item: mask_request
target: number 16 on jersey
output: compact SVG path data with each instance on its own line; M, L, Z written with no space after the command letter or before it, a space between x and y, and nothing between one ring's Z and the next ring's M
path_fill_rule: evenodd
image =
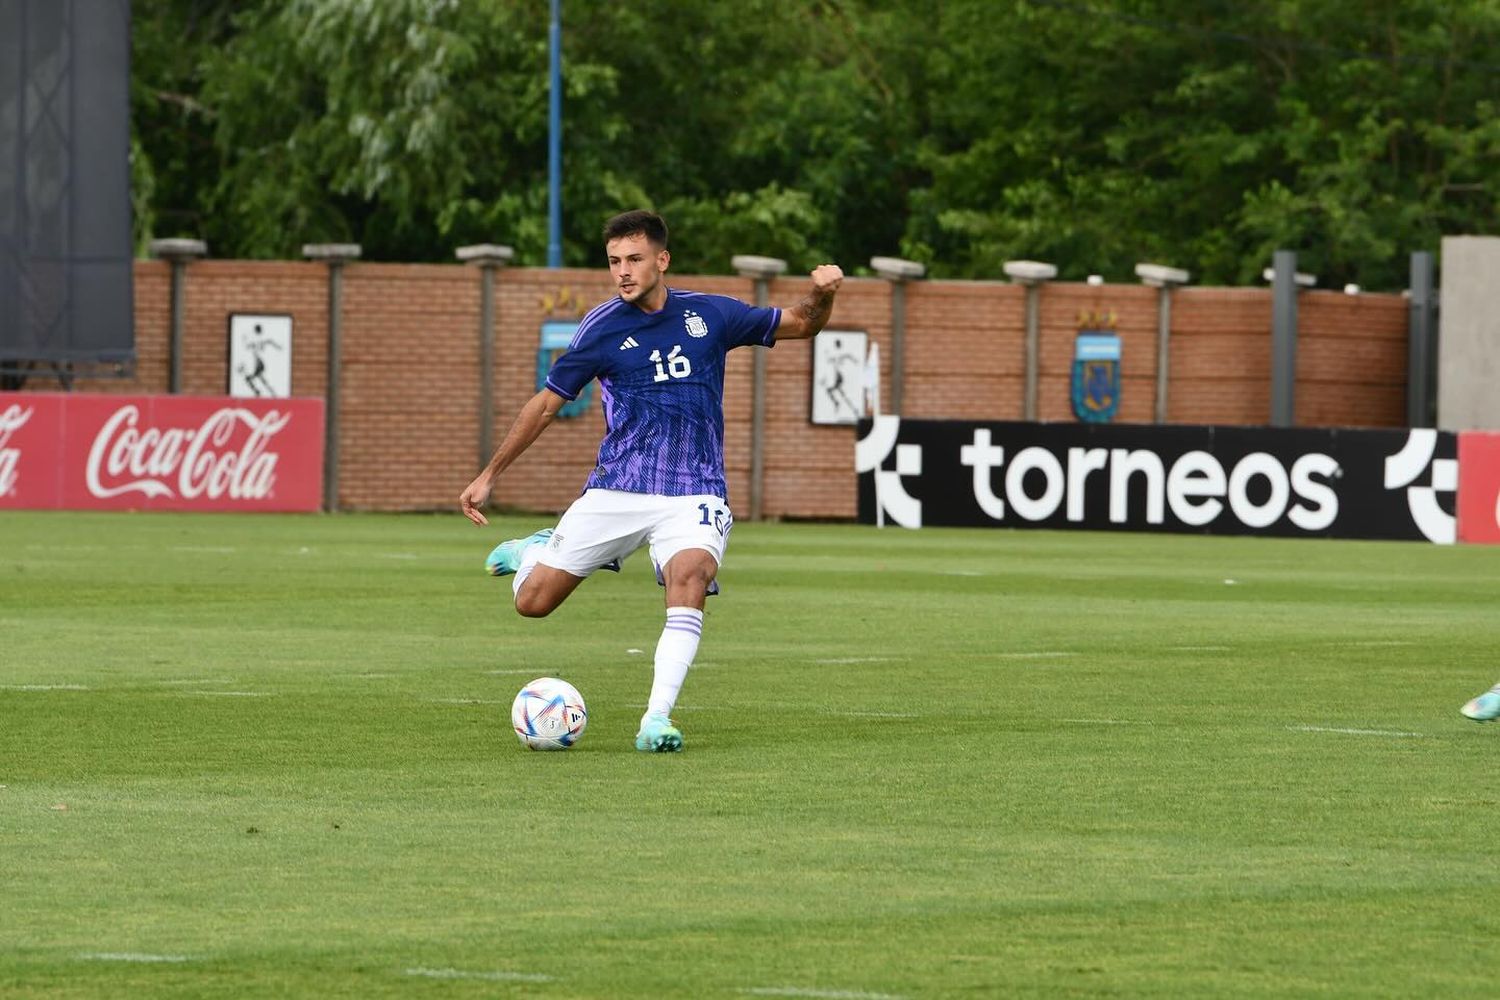
M679 353L681 349L681 345L674 345L664 360L659 349L652 351L648 359L655 364L654 382L661 382L673 378L683 378L691 374L691 364L688 357Z
M711 510L709 504L701 503L697 506L701 513L702 518L699 524L705 526L713 526L721 536L726 535L732 526L732 514L720 508L715 508Z

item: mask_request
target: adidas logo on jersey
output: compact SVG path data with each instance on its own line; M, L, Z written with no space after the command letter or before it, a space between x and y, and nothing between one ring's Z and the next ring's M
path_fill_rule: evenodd
M632 336L628 336L620 345L619 350L626 350L640 346L637 340Z

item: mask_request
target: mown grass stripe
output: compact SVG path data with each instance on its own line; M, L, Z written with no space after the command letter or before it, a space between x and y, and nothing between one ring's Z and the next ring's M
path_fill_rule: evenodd
M1320 733L1398 737L1422 737L1427 734L1419 732L1321 726L1305 725L1287 726L1289 731Z
M462 970L454 968L438 968L412 967L404 970L407 976L446 980L476 980L500 982L518 982L541 983L554 982L554 977L545 974L516 972L503 970L485 971Z
M794 987L756 987L740 989L741 993L754 996L811 998L820 998L820 1000L906 1000L902 995L889 993L834 989L813 989Z

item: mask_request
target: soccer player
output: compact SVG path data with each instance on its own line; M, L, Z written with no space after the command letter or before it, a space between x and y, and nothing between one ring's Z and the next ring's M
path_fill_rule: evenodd
M1480 722L1492 721L1500 716L1500 683L1490 690L1472 699L1460 708L1461 713L1469 719Z
M664 284L670 261L667 224L653 212L637 209L607 221L602 236L617 295L586 314L566 352L556 360L542 389L524 406L488 464L459 497L463 513L480 527L488 523L482 511L495 481L545 430L560 408L595 378L600 381L606 428L595 465L581 494L553 528L499 544L485 562L491 576L513 575L514 606L523 617L544 617L557 608L594 570L619 569L620 561L645 544L665 592L666 622L655 650L653 685L635 743L644 752L670 752L682 749L682 735L668 717L699 646L706 595L717 592L716 578L732 523L724 468L723 387L727 352L733 348L812 338L828 321L843 274L836 264L814 267L810 294L792 308L756 308L727 296L682 291Z

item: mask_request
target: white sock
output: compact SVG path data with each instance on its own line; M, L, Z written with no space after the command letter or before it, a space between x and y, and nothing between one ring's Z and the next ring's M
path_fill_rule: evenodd
M703 610L680 606L666 608L666 622L656 648L654 662L654 678L646 714L669 716L699 646L703 620Z
M513 580L513 593L517 593L536 565L545 546L541 544L532 544L526 548Z

